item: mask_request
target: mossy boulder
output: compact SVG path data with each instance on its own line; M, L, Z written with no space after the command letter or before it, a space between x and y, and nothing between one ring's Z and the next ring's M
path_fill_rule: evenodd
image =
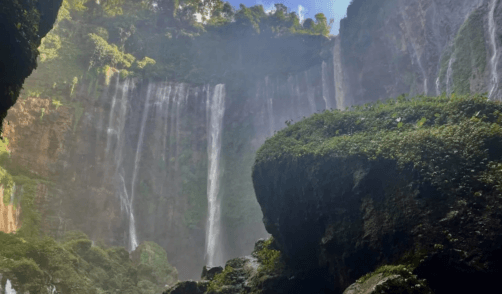
M456 249L461 253L458 267L445 265L442 272L481 272L489 276L500 272L500 264L494 261L501 251L500 233L501 183L502 154L499 150L502 142L502 105L479 95L456 97L419 97L409 100L402 98L355 107L350 111L337 111L318 114L286 128L264 143L258 152L253 170L253 181L258 201L263 211L266 229L275 239L288 268L306 271L325 268L332 276L335 292L341 292L358 278L386 264L404 264L418 270L423 261L442 250ZM426 275L430 267L420 269ZM461 281L465 287L470 281ZM439 287L432 282L432 289Z

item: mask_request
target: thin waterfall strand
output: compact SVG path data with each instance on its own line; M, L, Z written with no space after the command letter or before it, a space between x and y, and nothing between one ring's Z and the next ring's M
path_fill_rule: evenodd
M488 21L490 37L490 43L492 47L492 51L493 53L492 57L490 61L491 71L492 81L491 79L492 86L489 93L488 98L493 99L494 95L496 95L498 91L498 75L497 71L498 63L498 58L496 34L496 29L494 17L496 6L498 0L492 0L490 12L488 17Z
M329 110L331 107L330 103L329 102L329 93L326 79L327 71L327 65L325 61L323 61L322 64L321 68L322 84L322 95L325 102L325 109Z
M223 84L217 84L211 102L206 106L211 108L209 110L210 117L209 134L208 155L209 159L208 176L208 206L209 214L207 230L207 245L206 249L207 259L208 266L222 265L223 263L219 241L220 227L220 202L218 198L219 189L220 163L221 141L223 117L224 113L224 107L225 93Z
M135 157L133 174L132 178L131 189L131 197L129 201L129 207L130 219L129 223L130 243L130 250L134 251L138 245L136 233L134 217L133 208L134 197L135 191L135 186L138 169L139 164L141 156L141 151L143 143L144 130L148 114L149 108L149 103L151 91L153 86L149 83L147 93L147 97L145 103L141 125Z

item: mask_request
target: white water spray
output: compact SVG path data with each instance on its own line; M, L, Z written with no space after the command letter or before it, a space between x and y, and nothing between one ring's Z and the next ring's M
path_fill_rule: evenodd
M207 225L206 246L207 265L211 266L222 265L223 262L221 249L219 245L220 225L220 202L218 198L219 188L221 140L222 132L222 127L224 111L225 90L223 84L218 84L215 88L211 101L205 106L210 108L206 111L210 114L209 122L210 122L208 131L209 135L208 150L209 165L208 170L208 204L209 216Z
M17 293L12 287L11 283L9 279L7 279L5 286L5 294L17 294Z
M498 0L492 0L492 2L488 18L489 31L490 37L490 41L492 49L493 54L491 60L490 59L491 73L492 78L491 81L492 85L489 94L489 99L492 99L497 96L498 92L498 73L497 75L498 60L499 58L497 50L496 29L494 17L496 6Z

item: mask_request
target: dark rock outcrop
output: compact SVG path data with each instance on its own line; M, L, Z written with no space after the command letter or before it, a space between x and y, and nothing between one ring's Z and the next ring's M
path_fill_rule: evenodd
M445 275L465 276L459 289L480 287L469 275L480 277L489 288L494 286L493 275L501 273L501 263L496 261L500 251L501 215L495 208L501 207L500 192L497 188L497 165L502 159L490 150L490 146L501 139L499 113L500 104L486 101L479 97L466 97L459 99L402 101L378 107L369 106L366 110L341 113L337 112L315 115L278 133L259 150L253 172L253 180L257 198L262 208L266 228L276 240L288 268L305 271L328 269L334 280L334 293L340 293L358 278L384 264L409 264L417 276L429 280L431 288L435 293L446 293L448 289L443 288ZM460 252L458 256L446 252Z
M38 47L42 38L47 34L52 27L56 19L59 8L62 4L62 0L13 0L11 1L2 1L0 9L0 30L2 33L0 36L0 57L0 130L2 126L1 124L7 113L7 111L16 101L24 81L36 67L36 59L38 55Z

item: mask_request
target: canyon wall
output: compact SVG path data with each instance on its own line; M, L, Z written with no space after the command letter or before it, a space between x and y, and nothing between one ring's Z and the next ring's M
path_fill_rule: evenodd
M422 0L418 1L404 0L387 0L383 1L362 0L354 2L349 6L346 18L341 20L339 38L340 48L335 47L335 55L342 65L343 81L343 92L349 104L363 104L367 102L394 97L404 93L412 95L422 94L439 96L442 92L464 94L471 92L488 92L491 99L500 100L502 96L499 90L500 56L502 15L500 2L495 0L455 1Z
M222 56L222 51L201 58L209 63L210 57L220 61L219 76L207 77L206 83L182 82L168 79L128 78L112 68L98 78L80 79L65 98L25 94L9 112L4 130L11 151L9 165L27 170L31 176L43 179L34 189L43 230L56 237L71 229L83 230L93 240L134 249L142 241L153 240L166 250L169 261L178 269L180 279L198 279L201 267L208 261L208 198L210 187L210 136L211 106L217 85L223 85L224 105L221 127L217 198L219 202L219 222L216 245L221 251L220 261L249 253L257 239L267 236L251 180L251 171L256 151L266 140L288 124L327 109L344 109L349 106L406 94L437 95L443 93L489 92L491 99L500 99L498 80L500 42L499 25L502 6L496 1L362 0L351 3L346 18L341 21L340 35L329 38L306 36L290 37L287 42L272 38L268 46L296 45L294 52L275 59L271 56L262 57L263 47L256 38L221 41L229 50L229 56ZM48 69L42 64L27 81L26 88L44 79ZM273 59L277 64L266 64Z

